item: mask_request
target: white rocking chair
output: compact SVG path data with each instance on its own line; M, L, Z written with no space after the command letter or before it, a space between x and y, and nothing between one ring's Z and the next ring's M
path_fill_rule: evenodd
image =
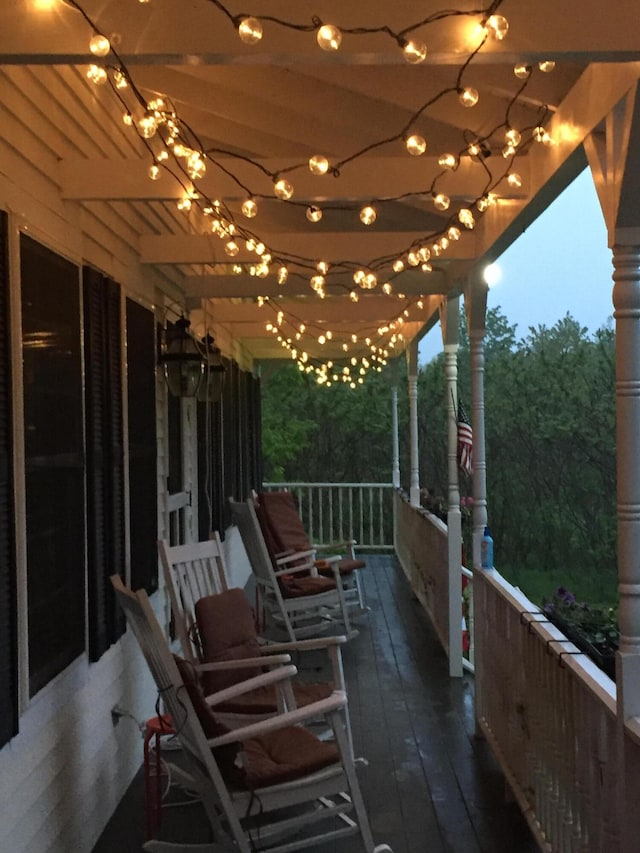
M393 853L387 844L375 846L346 737L343 713L347 698L340 690L313 707L297 709L230 732L222 730L214 717L215 706L221 701L255 687L257 683L273 683L287 679L297 670L292 666L277 669L206 698L187 677L186 683L168 647L145 591L131 592L115 574L111 579L118 600L145 656L187 762L183 778L200 797L214 837L213 843L193 845L150 840L143 847L152 853L220 853L224 851L290 853L349 835L359 835L359 849L367 853ZM335 743L321 743L300 724L322 712L333 729ZM182 672L188 672L189 663L183 662ZM237 742L243 750L234 755Z
M226 564L219 534L215 532L209 540L171 547L165 540L158 540L158 547L178 638L185 658L193 664L201 675L206 693L216 691L257 674L264 669L290 663L293 652L326 651L331 669L331 681L313 684L296 679L292 681L292 693L283 707L282 692L267 688L253 694L248 693L219 709L221 719L231 727L266 717L288 708L302 707L327 696L334 690L346 691L340 646L347 641L343 635L280 643L262 644L255 630L253 612L244 591L228 588ZM351 732L349 724L347 730L351 745Z
M357 636L358 632L352 625L338 566L331 563L333 578L320 577L314 564L315 554L313 550L288 554L273 560L268 550L252 499L243 502L239 502L229 499L234 521L238 527L248 556L264 609L268 617L277 628L284 630L292 641L325 633L332 627L343 628L347 640Z

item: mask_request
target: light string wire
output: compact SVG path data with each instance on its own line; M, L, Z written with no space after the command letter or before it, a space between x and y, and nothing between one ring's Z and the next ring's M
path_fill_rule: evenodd
M309 164L294 163L273 173L256 159L221 147L205 148L196 132L181 118L167 98L146 99L113 45L109 43L110 49L103 62L109 84L149 154L154 166L172 176L184 193L185 210L194 204L204 217L215 216L212 231L227 242L229 261L213 261L206 266L215 268L233 263L230 244L242 239L252 246L260 246L268 261L262 262L259 255L255 264L236 265L236 270L254 272L257 267L266 278L276 263L286 270L288 264L315 274L319 263L317 258L301 256L281 248L267 248L258 234L238 219L227 201L209 198L198 185L198 168L190 171L176 151L179 145L192 154L196 167L206 161L235 183L249 199L274 198L266 193L254 191L214 155L247 163L275 183L283 175L298 170ZM337 179L345 167L374 150L404 139L418 120L431 106L452 93L462 94L465 74L490 37L485 23L497 12L504 0L494 0L485 8L468 10L444 9L395 32L390 26L339 28L342 33L358 36L385 34L403 48L407 43L406 36L423 27L453 17L478 17L484 30L482 37L460 65L454 85L446 87L418 107L398 132L373 142L328 166L329 173ZM511 130L511 114L532 79L533 67L524 65L523 80L507 104L505 118L490 131L479 136L465 128L461 133L465 145L454 155L454 172L473 143L481 153L473 158L486 172L486 183L480 196L466 203L466 210L474 206L479 210L465 227L470 230L490 204L496 188L511 175L514 162L530 147L534 140L552 142L543 127L551 112L547 105L539 104L535 123L521 129L518 134L537 133L514 147L512 154L505 157L505 168L497 174L487 164L492 141L500 130ZM427 259L422 267L425 272L433 270L428 255L438 257L447 248L452 228L458 240L465 230L460 228L460 209L454 209L440 229L432 231L399 252L362 262L346 259L332 262L329 273L366 271L374 275L420 248ZM428 188L391 196L371 197L372 207L397 202L412 197L437 198L439 181L451 169L444 168L433 177ZM323 26L321 19L314 15L310 24L300 24L271 16L259 15L258 20L301 32L313 32ZM124 93L131 90L137 108L141 108L144 118L155 117L158 126L147 136L136 121ZM219 0L207 0L237 28L250 14L234 14ZM102 35L100 28L76 0L64 1L80 13L95 35ZM352 203L329 203L321 205L321 210L349 210L357 207ZM405 268L403 261L400 269L389 270L385 278L389 287ZM279 198L282 203L309 209L309 203ZM331 280L331 287L355 293L347 284ZM423 296L404 304L411 307L420 302ZM151 136L159 141L160 152L152 143ZM398 323L396 318L383 325L391 327ZM295 327L296 319L292 312L290 326ZM277 312L286 313L275 302ZM100 67L100 57L95 57L96 66ZM326 295L322 286L317 295Z

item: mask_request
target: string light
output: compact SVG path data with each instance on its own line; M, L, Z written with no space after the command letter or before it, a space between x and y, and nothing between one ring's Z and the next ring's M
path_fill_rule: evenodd
M189 127L184 125L174 109L160 97L149 103L145 114L138 119L141 96L116 54L114 64L107 67L90 65L87 77L98 86L109 82L114 90L131 88L137 100L125 113L124 121L134 127L144 140L161 139L165 149L154 155L155 162L149 169L149 177L155 180L162 174L157 164L166 160L170 153L181 160L181 170L195 183L205 175L207 154ZM511 160L531 142L554 143L544 125L549 113L546 107L540 108L535 125L517 131L509 126L508 117L534 70L530 65L515 65L512 72L523 85L505 107L505 120L481 139L465 143L458 152L444 154L438 159L441 170L456 170L464 153L484 163L493 148L500 148L494 137L501 130L508 134L514 130L518 137L505 135L504 157ZM443 229L424 238L425 243L408 249L401 259L371 259L356 271L358 288L370 289L378 285L378 270L400 272L406 264L431 268L427 252L437 257L448 249L450 241L460 239L460 230L449 218ZM427 49L424 42L395 33L389 26L343 28L314 22L313 28L269 17L271 23L308 32L314 28L319 45L326 50L337 51L345 31L360 35L383 33L396 39L407 62L418 63L426 59ZM417 133L406 137L406 127L415 122L427 107L419 105L403 132L385 138L330 165L327 156L316 154L308 160L311 174L322 175L331 171L336 177L346 165L373 149L396 139L402 140L411 156L418 156L426 150L426 140ZM211 228L224 242L225 252L239 252L234 217L224 202L205 200L199 208L212 214L214 209L220 211ZM256 44L263 36L262 21L251 16L233 17L219 1L215 5L233 22L244 44ZM244 269L236 263L233 268L235 274L247 273L263 277L270 273L272 258L262 242L238 225L238 237L243 240L253 237L256 248L261 245L261 262ZM492 0L484 22L485 38L504 40L509 28L507 19L495 13L503 0ZM463 84L462 78L482 43L478 43L467 57L461 57L456 89L463 103L471 107L480 98L477 90ZM302 267L313 262L322 278L320 262L278 252L275 260L278 283L285 284L289 273L285 261ZM405 34L448 16L463 14L480 19L478 10L463 12L454 9L434 14L405 28ZM450 206L450 198L437 188L438 175L422 194L431 196L436 210L446 212ZM487 186L495 186L502 178L513 188L520 177L509 162L500 175L489 170ZM276 198L288 202L293 196L293 185L283 177L272 174ZM90 50L97 56L106 56L112 49L110 43L86 17L95 32ZM253 195L261 195L244 186L248 197L240 209L247 219L253 219L258 208ZM481 197L466 203L482 212L495 203L495 194L486 190ZM469 206L452 216L466 229L472 229L476 223ZM199 198L195 189L177 202L179 209L188 211ZM318 222L324 212L314 204L306 208L307 217ZM556 65L553 61L538 62L538 70L547 73ZM354 269L353 261L334 265L337 270ZM377 206L386 200L373 199L368 207L375 216ZM280 168L283 175L305 163ZM388 296L391 292L391 284L387 280L381 288ZM452 89L445 89L428 103L434 103ZM363 221L373 221L369 209ZM231 152L216 149L217 153L236 156ZM524 145L521 140L524 132L530 135ZM425 241L435 241L428 247Z
M318 29L317 36L317 43L324 51L333 52L339 50L342 40L342 34L338 27L331 25L323 25Z
M238 35L242 42L248 45L252 45L255 44L261 40L263 35L263 28L261 23L256 17L245 17L240 22L238 26Z

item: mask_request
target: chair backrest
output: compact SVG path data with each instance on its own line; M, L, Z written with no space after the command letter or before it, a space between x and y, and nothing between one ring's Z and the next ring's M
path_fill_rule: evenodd
M166 586L168 590L177 633L182 649L182 653L188 660L195 662L199 655L197 645L194 641L195 624L195 606L198 600L210 595L222 592L228 589L227 573L222 544L218 533L214 532L209 540L171 547L166 540L158 540L158 549L163 569Z
M244 502L237 502L230 498L229 502L232 512L234 521L238 528L253 572L257 582L264 586L273 589L277 586L274 574L272 561L257 517L255 508L251 499Z
M175 661L171 653L145 590L134 592L125 586L118 575L112 575L111 580L117 599L136 638L154 679L166 711L169 715L178 740L183 748L188 768L202 794L202 802L214 829L222 829L217 804L221 804L227 821L231 824L237 840L245 836L238 821L224 780L216 762ZM237 848L248 853L249 846L243 840Z
M259 508L257 515L264 532L266 526L269 530L269 536L265 538L269 546L270 541L277 552L302 552L311 550L313 547L300 517L294 496L290 491L273 491L258 494L255 499Z

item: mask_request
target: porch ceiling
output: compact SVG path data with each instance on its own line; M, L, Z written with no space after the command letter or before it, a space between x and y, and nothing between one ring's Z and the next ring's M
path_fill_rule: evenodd
M434 324L443 295L460 289L471 268L494 260L585 165L581 144L633 84L640 73L636 2L618 0L614 16L605 6L567 0L539 0L534 4L505 0L492 6L509 20L509 32L503 41L489 39L473 57L468 36L483 14L451 16L407 34L425 41L429 51L423 64L407 65L396 41L385 34L345 35L339 53L320 51L313 32L301 32L264 20L264 38L254 46L244 45L219 3L208 0L78 0L97 30L110 37L119 55L96 61L116 68L121 63L145 100L162 95L193 132L189 145L208 152L206 176L193 182L200 198L188 214L176 212L176 202L192 182L174 166L153 182L147 172L159 145L158 135L146 145L121 124L122 107L107 88L93 90L84 80L91 26L72 2L35 0L5 0L0 6L0 65L39 66L38 73L55 74L41 66L80 66L89 103L86 120L114 123L114 145L109 151L91 144L91 136L60 149L57 179L64 198L90 207L97 203L116 204L132 227L142 262L160 267L181 288L194 314L254 359L290 357L266 323L279 327L279 336L312 356L343 357L355 334L386 350L395 332L394 353ZM322 0L303 9L291 0L255 0L246 7L249 13L307 25L314 15L341 28L390 26L396 32L426 19L447 4L426 0L417 7L413 0L373 0L365 5ZM238 238L239 254L230 259L201 209L212 199L220 199L241 236L262 241L275 258L265 279L249 273L260 259ZM477 224L431 260L432 273L416 268L394 273L392 263L413 248L430 247L455 224L460 207L472 209ZM339 175L312 176L306 162L317 153L340 165ZM272 177L284 171L296 191L290 202L274 199ZM317 261L330 263L323 300L309 288ZM506 126L523 131L515 159L501 156ZM428 142L424 156L408 156L402 133L419 132ZM379 283L366 292L353 284L354 269L375 270ZM477 88L480 102L470 110L460 104L455 90L463 85ZM67 114L72 114L71 93L51 85L51 99ZM437 158L446 151L461 156L457 170L443 173ZM469 141L484 138L488 156L472 159L466 152ZM239 209L249 194L258 202L258 217L246 220ZM372 202L378 211L372 226L360 223L359 208ZM490 189L497 194L498 202L480 214L476 203ZM554 144L532 143L532 129L542 123ZM448 194L452 206L442 213L433 206L433 192ZM322 221L311 224L304 213L311 204L324 209ZM533 67L527 82L513 75L517 62ZM290 271L286 284L278 285L275 270L284 263ZM468 13L481 4L460 0L454 8ZM506 178L511 171L519 173L523 186L511 187ZM542 73L539 61L556 61L553 72ZM242 11L238 3L227 0L231 16ZM95 105L110 95L113 103L102 111ZM322 346L316 340L329 330L334 336ZM393 295L381 292L384 281L392 283ZM268 304L258 308L258 296L270 296ZM306 328L298 343L294 338L302 323Z

